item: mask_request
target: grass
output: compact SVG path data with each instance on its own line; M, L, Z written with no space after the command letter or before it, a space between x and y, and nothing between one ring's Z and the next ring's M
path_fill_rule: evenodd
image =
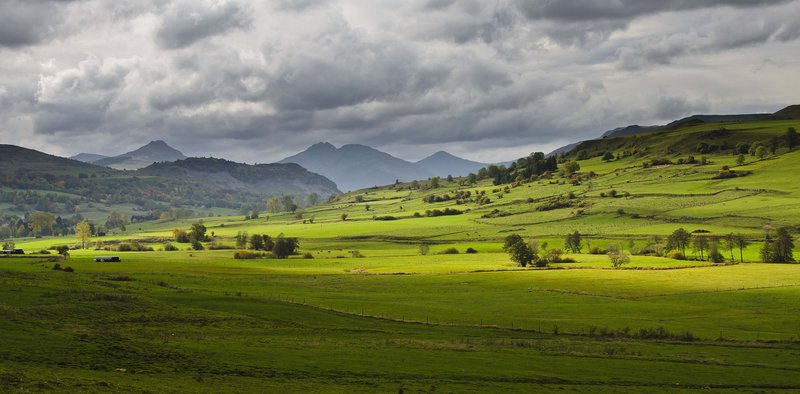
M233 246L237 232L300 237L300 255L287 259L234 260L234 250L189 251L190 244L175 244L181 251L129 252L72 249L70 259L57 263L75 268L73 273L52 270L54 255L0 258L0 391L351 392L685 392L792 392L800 390L800 265L758 264L763 225L796 227L800 222L800 188L791 175L800 165L800 153L782 151L761 161L749 156L741 167L732 155L709 155L710 164L643 167L642 162L676 148L671 158L686 157L701 136L724 125L710 124L681 129L669 134L598 140L586 149L618 153L632 143L645 152L608 163L596 158L581 161L581 173L598 175L575 185L558 176L506 188L485 180L474 186L446 182L432 190L405 190L391 186L348 193L324 204L303 209L302 220L287 212L267 213L252 221L223 210L208 218L137 223L91 242L109 246L134 239L160 250L176 228L186 228L200 219L217 242ZM560 249L564 235L577 230L584 235L584 246L642 248L656 237L664 238L679 227L713 236L742 232L752 244L743 251L745 263L717 265L704 261L634 255L624 269L612 269L607 255L569 254L575 261L538 269L517 267L502 250L502 239L513 232ZM741 141L763 141L798 121L723 124ZM465 191L487 194L492 203L423 202L422 197ZM79 242L74 236L18 239L16 245L30 251ZM753 174L726 180L711 179L724 164ZM538 206L573 193L572 207L541 211ZM463 211L459 216L424 217L426 210L449 208ZM94 255L120 255L122 263L94 263ZM373 220L377 216L396 216L396 221ZM428 255L419 255L420 244L429 245ZM602 197L614 188L620 197ZM453 247L459 254L438 254Z

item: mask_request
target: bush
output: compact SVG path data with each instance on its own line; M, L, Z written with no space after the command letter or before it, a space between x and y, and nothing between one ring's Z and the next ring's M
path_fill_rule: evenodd
M231 245L224 244L220 242L214 242L208 246L209 251L210 250L231 250L235 248Z
M234 254L234 259L252 259L261 258L272 257L271 255L266 253L260 252L243 251L239 251L235 253Z
M398 220L398 218L394 216L376 216L372 219L379 221L389 221Z
M70 266L68 266L63 269L64 272L68 272L70 273L74 272L74 269Z
M179 249L179 248L168 242L169 243L165 243L164 248L165 251L178 251Z
M477 250L476 250L471 247L470 247L466 249L465 253L470 254L474 254L478 253Z
M198 250L203 250L204 248L201 242L197 240L193 240L191 243L192 249L195 250L200 251Z
M303 254L303 258L306 259L313 259L314 257L312 253L308 252L307 252Z
M39 254L48 255L52 253L50 251L46 249L43 249L37 252Z
M131 244L127 243L122 243L118 245L117 250L117 251L124 252L132 251L133 249Z
M667 257L673 259L680 260L684 260L686 259L684 255L678 249L674 249L669 252L668 251Z
M60 264L59 263L55 263L52 269L53 270L59 271L63 269L62 268Z
M599 255L608 253L606 252L608 251L597 246L594 246L590 248L589 253L595 255Z
M459 252L455 247L451 247L449 248L448 248L439 252L438 254L458 254Z

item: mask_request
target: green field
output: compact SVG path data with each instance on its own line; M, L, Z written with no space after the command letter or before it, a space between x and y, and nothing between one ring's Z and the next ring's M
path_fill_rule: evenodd
M301 213L263 213L259 219L246 220L240 215L138 223L107 237L91 239L89 250L72 250L67 261L53 254L0 258L0 387L1 391L214 392L635 392L796 392L800 387L800 265L759 263L764 226L789 227L794 234L800 224L800 186L793 175L800 166L800 152L783 149L762 159L749 155L740 167L731 153L706 155L710 164L641 165L652 158L685 158L700 137L720 124L686 127L670 134L598 140L587 148L616 153L634 144L646 152L605 163L598 157L579 161L584 179L575 185L559 175L507 187L484 180L473 186L442 180L440 188L411 191L403 184L349 193ZM750 241L742 259L714 265L689 250L687 261L649 255L632 255L630 264L614 270L605 254L587 254L588 248L621 245L626 251L645 247L656 237L664 238L677 228L714 236L740 232ZM516 266L502 249L503 238L512 233L561 249L565 233L583 233L584 252L565 255L575 261L536 268ZM300 238L299 254L286 259L233 260L235 236L240 231ZM191 251L189 244L176 244L180 251L162 251L174 228L186 229L201 220L215 244L232 249ZM725 125L739 141L759 141L800 125L796 120ZM425 196L451 194L457 191L484 192L492 203L423 202ZM74 237L16 239L27 252L79 243ZM135 240L156 249L152 252L116 252L116 244ZM572 192L572 206L545 211L536 208ZM727 179L713 179L724 165L750 175ZM453 216L424 217L427 210L449 208L464 212ZM120 255L121 263L94 263L97 255ZM55 263L74 268L72 273L52 269ZM427 256L419 253L421 243L431 247ZM458 254L438 253L456 247Z

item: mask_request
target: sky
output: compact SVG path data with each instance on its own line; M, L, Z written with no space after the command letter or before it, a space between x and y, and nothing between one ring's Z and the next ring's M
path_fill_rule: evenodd
M117 155L160 138L190 156L211 156L249 163L272 163L320 141L366 144L412 161L441 150L482 162L506 161L593 137L618 126L661 124L696 113L740 113L773 112L800 101L800 0L493 0L262 0L3 0L0 4L0 141L66 156L84 152Z

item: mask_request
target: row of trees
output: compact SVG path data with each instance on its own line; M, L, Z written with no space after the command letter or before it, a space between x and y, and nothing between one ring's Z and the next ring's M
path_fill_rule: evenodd
M631 254L649 254L679 259L685 259L687 248L692 248L697 258L722 264L726 259L722 251L729 251L730 261L735 261L734 251L738 249L739 261L743 263L743 252L750 243L744 235L731 233L724 236L712 236L699 233L693 234L680 227L668 236L665 244L658 235L652 239L644 249L636 248L633 240L629 241L629 250ZM765 226L763 246L760 251L761 262L780 263L794 262L793 252L794 246L793 237L787 227L775 230L770 226ZM545 244L546 253L541 256L538 241L525 242L523 238L517 234L506 236L503 248L510 256L513 261L524 267L530 264L545 266L554 260L548 257ZM631 261L621 246L611 244L605 251L596 246L588 251L593 254L607 253L615 268ZM577 230L566 235L564 239L564 250L577 254L582 252L584 246L583 237ZM557 253L560 260L560 250L556 249ZM555 252L551 252L550 257L555 257Z
M265 234L254 234L250 235L245 231L239 231L235 237L236 243L236 247L240 249L249 249L259 251L259 250L271 252L278 258L286 258L291 255L296 255L299 247L299 241L297 238L287 237L281 234L274 238Z

